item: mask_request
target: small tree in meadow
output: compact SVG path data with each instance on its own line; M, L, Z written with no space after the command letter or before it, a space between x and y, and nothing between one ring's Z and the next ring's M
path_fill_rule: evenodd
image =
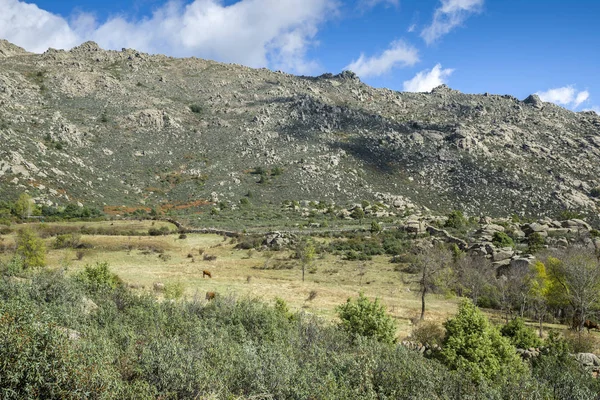
M26 228L19 231L17 235L17 248L16 253L23 261L23 267L26 269L46 266L46 247L43 241L35 232L28 228Z
M460 371L476 382L490 381L526 373L526 366L520 359L508 338L503 337L498 330L491 325L483 313L470 300L464 300L460 307L457 315L445 322L446 334L441 352L439 354L440 359L448 368Z
M396 323L394 319L386 313L385 305L384 307L377 298L372 302L361 292L358 299L354 299L348 298L347 302L337 308L337 312L340 319L342 329L354 336L358 336L373 337L382 342L391 343L395 342Z

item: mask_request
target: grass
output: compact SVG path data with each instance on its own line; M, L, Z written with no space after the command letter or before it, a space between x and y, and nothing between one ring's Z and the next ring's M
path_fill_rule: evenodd
M301 279L301 267L289 251L253 251L235 249L235 242L228 238L211 234L188 234L186 239L179 239L178 233L165 236L133 236L81 235L81 242L88 244L91 248L83 250L83 257L78 260L76 249L52 249L53 237L45 239L48 248L47 261L49 267L56 268L66 265L70 273L78 272L87 264L98 262L108 262L112 271L117 274L128 284L143 286L145 291L151 291L155 281L167 284L183 283L185 296L204 298L205 292L212 291L224 295L257 297L269 302L277 298L283 298L292 309L305 311L319 315L331 320L335 318L335 308L346 301L347 297L356 297L361 290L370 298L379 297L398 322L398 335L403 338L411 332L411 319L416 317L420 309L420 301L415 292L417 288L407 286L387 256L376 256L370 261L349 261L328 253L315 259L311 273L307 273L305 283ZM110 227L126 232L136 231L145 234L153 221L103 221L91 223L62 223L57 225L75 227L79 229L83 226L100 230ZM431 295L428 300L427 319L441 322L456 312L457 300ZM215 261L204 261L200 249L205 254L217 256ZM213 279L203 278L202 270L210 270ZM315 299L307 300L313 291L317 293ZM9 235L4 243L11 243L14 239ZM35 228L40 228L39 224L30 224ZM324 242L328 239L316 239Z

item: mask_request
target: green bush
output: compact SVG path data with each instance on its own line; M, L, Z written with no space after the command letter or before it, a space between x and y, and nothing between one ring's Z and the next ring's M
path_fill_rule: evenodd
M476 382L490 381L504 377L523 375L527 369L516 353L515 347L494 328L480 310L469 300L464 300L459 308L458 314L453 318L445 322L446 334L441 352L439 354L440 359L447 367L465 374L471 379Z
M513 239L503 232L495 232L492 239L492 243L497 247L514 247L514 243Z
M515 318L500 329L502 336L507 337L515 348L526 349L540 347L542 343L540 338L536 334L534 330L526 326L522 318Z
M66 234L58 235L55 239L53 246L53 248L57 249L72 248L77 248L81 243L81 235L77 233L70 234Z
M39 238L35 232L28 228L24 228L19 231L17 235L16 244L17 245L16 252L17 255L22 258L24 268L29 269L39 267L44 267L46 262L46 248L44 242Z
M549 392L553 394L552 398L561 399L596 399L599 392L600 394L600 381L594 377L579 364L571 354L572 350L567 342L554 331L550 331L549 336L545 342L546 350L538 357L532 359L532 375L540 385L548 387Z
M337 308L337 314L341 321L341 325L342 329L354 336L358 336L373 337L382 342L391 343L395 342L395 335L396 325L395 321L391 316L387 315L385 307L381 304L379 299L377 298L372 302L365 297L363 293L360 293L358 299L353 299L349 298L346 303Z
M455 210L448 214L448 218L444 226L448 228L452 228L457 230L461 230L465 228L468 222L461 211L457 210Z
M166 299L171 300L177 300L183 297L184 291L184 287L182 283L178 282L174 283L170 283L165 285L164 294Z
M122 280L114 273L110 272L108 263L102 262L104 263L99 262L94 265L86 265L83 271L77 274L77 278L82 282L92 288L95 289L107 288L114 289L122 284Z
M591 197L598 198L600 197L600 186L596 187L595 186L592 190L591 188L590 195Z
M42 398L47 399L222 399L263 398L286 399L491 399L533 398L538 399L592 399L599 391L598 382L580 368L567 353L553 350L531 362L535 381L525 374L518 379L475 383L468 374L450 371L440 363L383 340L346 331L305 313L291 313L282 300L272 307L256 299L221 297L207 303L203 297L184 302L160 301L150 294L137 294L122 286L112 290L97 290L77 276L71 277L63 272L42 269L31 273L29 280L0 279L0 399ZM89 275L105 277L91 280L105 282L108 274L104 272ZM98 306L91 312L85 305L91 301ZM383 316L380 309L371 314Z
M189 107L192 112L198 114L202 113L202 107L200 105L196 104L193 104Z

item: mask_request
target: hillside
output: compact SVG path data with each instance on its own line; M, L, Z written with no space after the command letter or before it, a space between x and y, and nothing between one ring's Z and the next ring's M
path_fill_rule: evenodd
M428 93L406 93L368 87L352 73L306 77L192 58L182 59L141 53L134 50L104 51L91 41L68 51L50 49L43 54L33 54L2 40L0 50L0 197L12 198L26 189L40 202L64 204L75 201L98 206L176 204L197 204L222 200L237 201L250 192L255 202L280 204L284 200L325 200L345 203L377 199L395 206L401 214L406 208L426 208L441 212L459 208L471 214L553 216L568 208L593 216L599 213L595 189L600 186L600 117L592 112L575 113L531 96L522 101L508 95L469 95L441 86Z

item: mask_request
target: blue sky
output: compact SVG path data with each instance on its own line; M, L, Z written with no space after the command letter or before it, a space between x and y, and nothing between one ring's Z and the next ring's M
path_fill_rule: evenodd
M467 93L511 94L521 99L536 92L544 99L574 110L593 109L600 113L600 29L597 22L600 17L600 1L516 0L185 0L176 1L158 0L60 0L0 0L0 36L31 51L41 52L49 47L70 48L86 40L96 40L103 48L119 49L129 47L152 53L164 53L175 56L195 56L257 67L264 66L299 74L336 73L348 68L357 72L363 81L374 86L397 90L426 91L441 83Z

